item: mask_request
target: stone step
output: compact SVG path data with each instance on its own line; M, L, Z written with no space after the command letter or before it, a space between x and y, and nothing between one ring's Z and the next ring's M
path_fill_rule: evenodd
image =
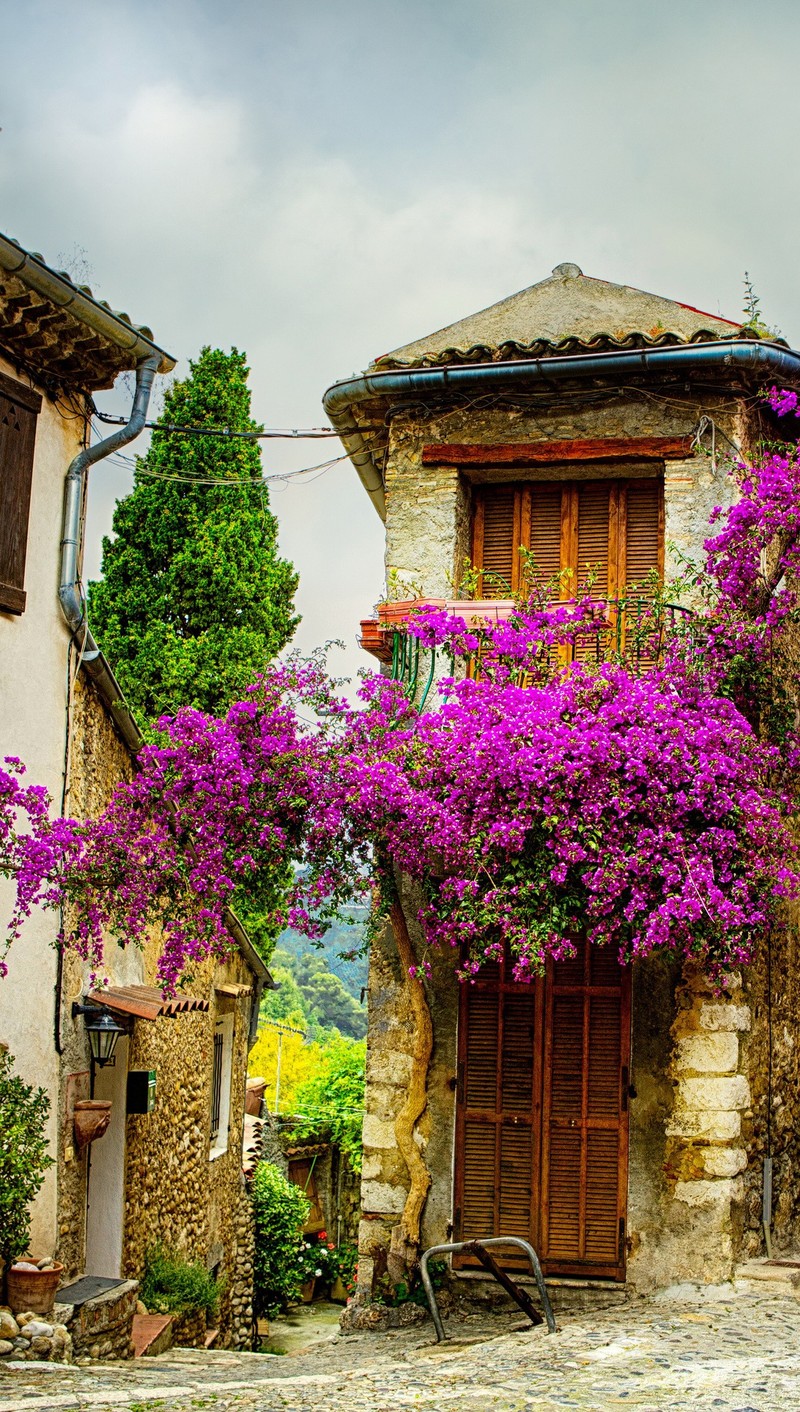
M737 1290L767 1293L771 1290L776 1294L790 1294L800 1298L800 1258L782 1257L754 1259L739 1265L734 1274L734 1285Z
M133 1319L132 1336L135 1357L152 1356L163 1353L172 1347L173 1337L173 1315L135 1314Z

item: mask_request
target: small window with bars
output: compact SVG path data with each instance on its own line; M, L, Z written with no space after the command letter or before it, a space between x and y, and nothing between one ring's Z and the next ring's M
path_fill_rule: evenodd
M233 1014L224 1014L216 1020L213 1038L213 1060L211 1084L211 1110L210 1133L211 1157L216 1157L227 1151L230 1120L230 1101L232 1069L234 1026Z
M220 1128L223 1060L224 1038L221 1022L215 1031L213 1045L214 1043L212 1088L211 1140L213 1145L219 1136Z

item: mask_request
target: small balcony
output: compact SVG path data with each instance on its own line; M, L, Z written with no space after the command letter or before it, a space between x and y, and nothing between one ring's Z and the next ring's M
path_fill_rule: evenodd
M424 706L437 673L437 649L428 649L406 631L409 619L422 608L435 608L462 619L467 628L479 628L511 619L519 607L512 599L454 600L420 598L378 604L374 616L361 620L360 646L390 669L391 678L404 682L407 696ZM596 625L581 642L550 648L564 667L577 660L589 666L620 660L636 673L653 667L661 658L668 638L691 630L692 611L683 606L637 595L631 598L598 601ZM480 676L480 652L468 661L467 671L470 676ZM519 673L519 685L529 684L524 672Z

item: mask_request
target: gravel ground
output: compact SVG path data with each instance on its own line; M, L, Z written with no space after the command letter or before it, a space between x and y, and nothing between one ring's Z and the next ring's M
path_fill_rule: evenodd
M782 1293L736 1293L726 1287L712 1292L687 1292L683 1298L643 1300L591 1315L563 1316L555 1336L522 1325L518 1315L474 1316L448 1322L448 1342L436 1346L430 1322L393 1333L340 1336L330 1327L309 1324L309 1343L289 1356L177 1350L154 1358L79 1368L29 1364L0 1368L0 1412L28 1412L33 1409L91 1409L95 1412L208 1409L217 1412L311 1412L315 1409L346 1409L350 1412L388 1412L418 1408L434 1412L460 1412L464 1408L501 1412L551 1412L567 1408L605 1412L609 1409L717 1409L721 1412L793 1412L800 1407L800 1300Z

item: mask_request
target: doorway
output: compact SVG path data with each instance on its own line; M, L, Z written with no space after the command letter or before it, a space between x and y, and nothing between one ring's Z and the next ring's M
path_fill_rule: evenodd
M474 982L461 986L455 1165L455 1240L502 1234L521 1236L533 1245L547 1274L624 1280L627 1199L630 1018L630 970L617 962L615 951L582 942L574 958L548 964L545 976L530 984L514 982L510 960L484 965ZM509 1251L508 1267L518 1263Z

